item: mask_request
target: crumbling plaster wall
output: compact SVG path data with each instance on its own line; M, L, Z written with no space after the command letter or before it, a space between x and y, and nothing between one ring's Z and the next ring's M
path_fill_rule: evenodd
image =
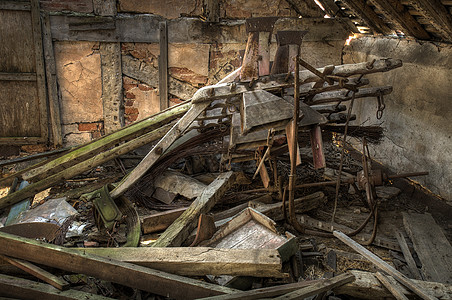
M348 63L370 61L375 58L386 57L401 59L404 67L385 73L380 73L369 76L372 85L391 85L395 88L392 93L384 98L386 108L380 121L376 119L377 99L364 99L357 101L354 111L358 117L355 123L367 125L380 124L385 128L385 136L381 144L371 146L371 156L398 173L420 171L430 171L429 176L412 178L445 199L452 206L452 153L451 149L452 141L452 124L451 120L452 110L451 102L452 98L452 46L445 44L436 44L428 42L419 43L415 41L386 38L375 38L367 37L352 41L350 45L344 49L343 62Z

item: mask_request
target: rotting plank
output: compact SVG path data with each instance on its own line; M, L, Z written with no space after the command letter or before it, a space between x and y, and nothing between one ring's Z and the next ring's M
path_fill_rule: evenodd
M104 257L139 265L174 274L189 276L220 275L246 276L263 277L283 277L281 259L276 249L219 249L203 247L170 247L166 248L152 247L131 247L127 248L122 247L118 248L81 248L75 249L80 253L89 253Z
M392 294L383 286L379 282L374 273L370 272L354 270L348 271L355 276L355 281L337 288L334 290L336 294L345 294L360 299L370 299L370 300L391 298ZM452 285L442 284L442 283L413 280L415 283L428 293L440 299L452 299ZM388 280L395 286L403 292L403 294L411 297L415 295L411 291L398 282L391 276L387 276Z
M353 240L343 233L339 231L334 231L333 234L344 243L365 257L375 265L387 273L393 276L396 280L400 282L407 287L417 295L423 299L428 300L435 300L436 298L430 295L413 281L401 273L384 261L370 251L365 248Z
M219 286L189 278L171 274L136 265L85 253L79 253L70 249L8 234L0 232L0 253L33 262L61 269L70 272L81 273L101 279L164 296L177 299L191 299L235 292L236 290Z
M0 274L0 295L6 297L11 297L14 299L26 299L31 300L40 299L63 300L67 300L72 299L77 300L81 299L88 300L104 300L113 299L102 296L84 292L83 291L73 290L60 291L51 286L50 285L21 278L11 276L3 274Z
M22 260L9 257L4 255L0 255L0 258L30 274L46 282L56 288L60 290L66 290L69 288L70 284L61 278L52 274L41 268L27 261Z
M305 281L277 286L255 289L247 291L243 291L236 293L231 294L227 294L205 298L202 300L247 300L260 299L278 296L303 288L310 285L318 283L321 280L313 280L309 281Z
M452 41L452 15L441 2L440 0L409 0L409 4L412 6L423 15L435 29L439 31L440 35L449 41Z
M413 246L422 264L422 270L425 280L452 284L452 247L441 229L430 214L425 214L405 213L404 211L403 216L404 227L413 243Z
M400 231L396 231L396 236L404 257L411 272L415 279L422 280L422 278L418 268L410 251L406 241L405 238Z
M379 272L376 272L375 276L376 276L381 283L386 287L397 300L408 300L408 299L399 288L394 285L390 282L386 276Z
M227 172L219 175L211 184L207 186L203 193L195 199L188 209L171 225L166 230L152 246L153 247L157 247L180 246L183 242L196 227L196 223L200 214L209 212L218 200L235 182L236 174L232 172Z
M289 293L278 297L273 299L283 300L298 299L302 299L333 289L337 287L353 281L355 279L353 275L348 273L345 273L338 276L328 279L322 280L314 284Z

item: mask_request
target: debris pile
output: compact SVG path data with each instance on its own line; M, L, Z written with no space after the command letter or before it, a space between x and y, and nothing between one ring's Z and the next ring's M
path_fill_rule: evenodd
M384 185L397 178L424 175L428 173L391 174L373 167L367 143L378 142L383 133L381 127L351 126L353 103L376 98L380 117L384 109L384 96L392 91L392 87L364 87L371 82L363 76L378 72L386 72L402 66L401 60L387 59L315 69L300 57L300 46L305 32L286 31L277 32L278 49L271 65L269 42L275 18L256 18L247 20L248 40L242 66L215 85L200 88L192 99L81 146L51 155L58 155L1 178L0 182L11 186L9 193L0 199L0 207L5 214L0 231L0 296L34 299L40 296L69 299L125 298L130 299L259 299L263 298L302 299L313 296L317 299L389 298L405 299L407 295L416 295L424 299L450 299L452 295L452 248L442 230L429 214L403 213L403 226L399 212L390 209L392 199L401 191ZM364 139L361 158L347 148L347 135ZM42 201L32 201L36 194L50 188ZM396 223L387 222L390 213L399 215ZM397 225L405 227L408 237L403 233Z

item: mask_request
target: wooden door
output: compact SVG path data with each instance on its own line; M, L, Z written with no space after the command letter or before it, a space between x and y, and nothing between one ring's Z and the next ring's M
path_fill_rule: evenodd
M21 145L19 144L47 143L49 130L48 125L47 98L40 17L39 6L39 0L23 1L8 1L0 0L0 118L1 122L0 131L0 144Z

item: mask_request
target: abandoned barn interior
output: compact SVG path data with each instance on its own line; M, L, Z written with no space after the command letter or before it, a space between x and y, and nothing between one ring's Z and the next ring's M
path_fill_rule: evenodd
M322 299L452 299L452 78L452 0L439 0L0 0L0 298L5 299Z

